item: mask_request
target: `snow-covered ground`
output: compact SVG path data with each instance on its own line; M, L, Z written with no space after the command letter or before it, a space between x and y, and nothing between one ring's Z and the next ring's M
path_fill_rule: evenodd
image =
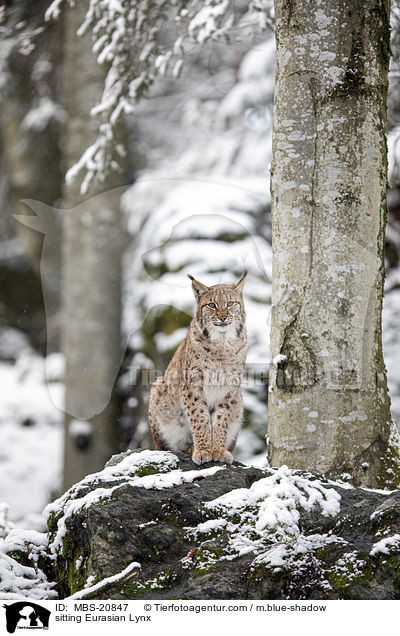
M56 494L60 486L62 458L63 414L54 404L51 395L62 402L63 384L56 378L51 384L51 394L47 383L46 360L35 353L28 347L20 350L15 361L0 362L0 432L1 436L0 457L0 503L5 502L9 505L9 519L21 521L26 527L40 527L43 523L38 516L50 498ZM47 360L49 370L59 365L60 355L54 354ZM17 333L13 330L9 330L9 341ZM8 332L2 330L3 345Z

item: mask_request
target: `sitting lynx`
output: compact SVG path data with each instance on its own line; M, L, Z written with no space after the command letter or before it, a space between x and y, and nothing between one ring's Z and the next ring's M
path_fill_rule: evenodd
M156 449L191 452L194 463L199 464L213 460L231 463L242 418L243 410L240 386L247 350L247 338L245 324L245 313L242 293L246 274L235 284L220 284L207 287L190 276L197 304L195 314L186 337L175 353L163 377L159 377L151 388L149 402L149 423Z

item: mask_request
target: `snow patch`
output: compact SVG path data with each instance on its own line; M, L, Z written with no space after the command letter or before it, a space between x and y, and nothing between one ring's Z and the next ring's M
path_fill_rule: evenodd
M258 559L265 559L271 563L278 558L282 560L285 556L292 555L307 545L307 550L326 541L326 536L305 537L299 529L300 509L309 510L318 505L323 516L336 516L340 509L340 495L333 489L327 488L318 480L310 480L297 474L286 466L282 466L271 475L254 482L250 488L242 488L231 491L212 501L204 504L205 509L218 512L230 518L228 554L225 558L232 559L251 552L259 555Z
M62 542L67 530L66 521L72 516L100 501L111 498L114 492L122 486L127 485L148 489L163 489L194 481L216 473L224 468L224 466L216 466L198 470L184 471L180 469L170 469L178 462L178 458L170 452L164 451L144 451L128 454L121 462L114 464L110 461L103 471L89 475L80 482L71 487L64 495L46 507L43 514L48 518L52 515L57 516L57 529L50 545L50 551L56 555L62 547ZM98 487L81 496L80 492L89 486L108 482L108 487ZM155 472L141 477L134 474L147 467Z
M395 534L389 537L386 537L375 543L374 544L370 552L370 555L373 556L380 554L388 555L392 552L400 552L400 534Z

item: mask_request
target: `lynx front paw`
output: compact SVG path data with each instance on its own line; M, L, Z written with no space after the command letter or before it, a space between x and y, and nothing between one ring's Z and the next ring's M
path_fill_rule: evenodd
M213 457L212 452L212 450L208 448L204 449L196 449L194 450L192 455L192 459L194 463L199 464L205 463L211 461Z
M233 460L233 456L232 455L228 450L224 449L214 449L212 455L212 459L215 461L219 461L231 464Z

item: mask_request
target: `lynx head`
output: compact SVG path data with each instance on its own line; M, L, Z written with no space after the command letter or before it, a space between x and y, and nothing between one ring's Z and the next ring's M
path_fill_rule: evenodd
M192 282L192 288L197 302L195 317L196 322L199 329L205 337L215 340L223 340L226 338L232 340L241 336L245 325L245 312L243 298L243 288L247 275L247 271L236 284L219 284L208 287L196 280L192 276L188 275Z

